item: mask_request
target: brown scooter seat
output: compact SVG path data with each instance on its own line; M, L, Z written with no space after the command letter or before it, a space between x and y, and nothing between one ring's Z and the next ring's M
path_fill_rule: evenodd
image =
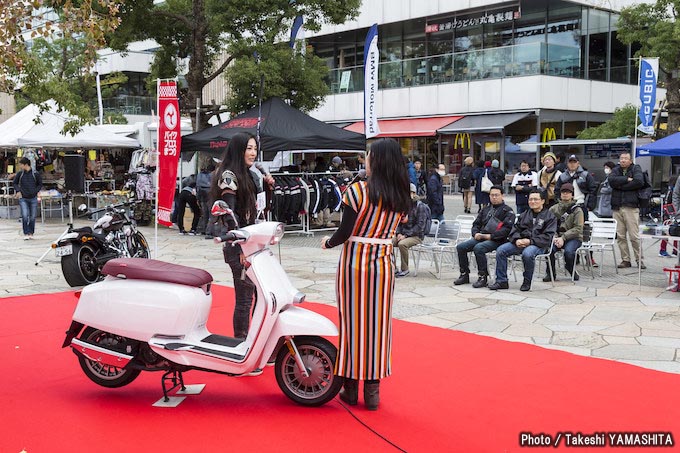
M213 279L210 273L204 270L165 262L157 260L140 258L117 258L109 261L105 264L102 270L102 274L128 279L158 281L198 287L211 283Z

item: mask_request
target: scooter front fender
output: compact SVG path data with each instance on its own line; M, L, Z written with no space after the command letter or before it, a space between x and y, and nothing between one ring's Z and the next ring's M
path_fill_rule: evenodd
M289 336L338 336L338 329L334 323L324 316L300 307L292 306L279 314L262 354L263 366L274 351L280 339Z

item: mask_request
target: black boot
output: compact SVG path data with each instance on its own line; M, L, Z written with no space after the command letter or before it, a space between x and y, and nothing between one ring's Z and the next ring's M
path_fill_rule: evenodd
M379 388L380 380L367 380L364 384L364 400L366 408L370 410L374 411L378 409L379 401Z
M529 291L531 288L531 280L525 278L520 288L521 291Z
M340 399L349 405L357 405L358 401L358 381L353 379L345 378L344 381L343 388L339 394Z
M469 273L461 273L461 274L458 279L457 278L454 282L454 286L455 285L469 284L470 280L469 279Z
M487 279L487 275L481 274L480 274L478 280L473 284L473 288L479 288L486 287L488 284Z

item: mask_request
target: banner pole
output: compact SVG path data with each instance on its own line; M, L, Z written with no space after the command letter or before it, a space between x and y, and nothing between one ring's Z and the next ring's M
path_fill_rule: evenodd
M154 246L154 252L153 257L157 260L158 248L158 217L159 195L159 184L160 162L160 152L159 154L160 139L159 135L160 131L160 104L158 95L160 91L160 79L157 79L157 106L156 113L157 131L156 133L157 137L155 150L156 158L155 183L155 205Z
M632 153L633 164L636 164L637 146L637 122L639 111L638 103L636 101L636 109L634 121L634 136ZM640 92L640 86L641 66L642 56L639 56L638 67L638 87L637 91Z

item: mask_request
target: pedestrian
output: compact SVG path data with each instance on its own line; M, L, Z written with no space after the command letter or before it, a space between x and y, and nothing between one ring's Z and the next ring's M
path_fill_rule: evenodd
M543 281L549 282L557 279L555 273L555 255L557 251L563 250L566 269L570 275L574 274L574 281L579 280L579 275L575 272L574 268L576 257L576 250L582 245L583 237L584 216L582 207L578 201L574 198L575 186L568 182L561 185L560 190L560 202L549 209L558 221L558 228L553 241L553 249L550 256L551 265L548 269ZM552 268L553 274L550 273Z
M515 214L511 208L504 203L502 187L498 186L493 186L490 191L490 204L479 213L473 223L471 231L471 239L461 243L456 246L461 274L459 278L454 281L454 285L468 284L470 281L469 276L470 272L468 254L471 250L475 254L478 272L478 280L473 284L474 288L486 287L488 283L488 268L486 254L495 250L502 244L506 242L515 220Z
M672 203L673 193L678 179L678 175L671 175L668 185L668 188L664 198L662 209L662 221L664 212L668 213L671 218L676 212ZM678 254L678 241L674 241L671 252L669 254L667 250L668 240L662 240L660 246L659 256L664 257L670 257ZM671 219L667 219L669 224Z
M576 204L580 206L584 214L584 220L587 221L589 217L588 212L596 207L596 201L597 183L591 174L581 166L578 158L574 153L567 158L566 169L559 177L555 186L556 193L561 195L560 187L565 183L570 183L573 187L573 197Z
M499 161L496 159L494 159L491 164L491 168L490 168L488 176L491 181L493 185L501 186L502 188L505 180L505 173L500 167Z
M432 219L436 219L441 222L444 221L444 211L445 209L443 195L443 188L442 179L438 172L437 164L433 164L428 173L427 180L427 189L426 193L427 199L427 203L431 212Z
M468 156L464 161L464 165L459 174L458 181L458 187L463 191L464 213L471 213L472 195L473 176L474 170L473 165L474 161L472 157Z
M378 410L380 381L391 374L392 308L395 278L392 256L392 242L398 225L411 209L412 203L409 193L409 181L407 169L403 164L399 143L392 139L380 139L374 142L366 156L367 180L354 183L343 194L344 208L340 227L331 238L324 238L321 245L324 250L343 244L336 280L336 292L338 299L340 332L338 353L334 373L345 378L344 387L340 393L340 399L350 405L357 405L359 381L364 381L364 401L368 410Z
M532 188L538 187L538 177L536 172L530 169L528 161L522 159L520 166L520 171L514 175L511 185L515 190L515 194L517 213L521 214L528 209L528 195Z
M211 194L212 201L221 200L225 202L234 213L234 219L225 216L219 221L229 230L254 224L257 216L256 195L263 190L259 183L259 178L253 171L249 170L253 165L257 156L257 145L254 136L248 133L237 133L231 139L224 153L220 164L212 181ZM225 244L223 248L224 259L231 269L234 283L235 295L235 307L233 317L233 333L235 338L245 340L248 334L255 286L245 274L241 259L242 251L239 244ZM263 181L273 187L274 181L269 174ZM214 230L214 234L219 235L218 231Z
M542 158L543 168L538 173L538 186L547 192L547 197L546 202L548 208L557 203L557 200L555 196L555 187L561 173L556 167L556 159L555 154L551 152L547 152Z
M509 235L508 242L498 247L496 251L496 282L488 287L492 290L508 289L507 262L508 258L513 255L521 255L524 267L523 282L520 288L521 291L529 291L531 288L536 256L547 252L557 229L557 219L546 207L547 192L537 188L530 191L528 200L530 209L521 214L515 223Z
M210 190L212 181L212 177L215 169L215 166L212 162L202 169L196 177L196 196L200 205L201 213L199 222L197 228L198 234L204 234L207 238L212 238L211 222L209 222L211 207L211 202Z
M597 206L593 212L600 218L611 218L613 214L611 206L611 197L613 189L611 187L609 181L609 176L611 172L616 166L612 161L608 161L603 165L604 169L604 173L605 177L598 190L599 194L598 199Z
M405 223L400 223L398 227L393 241L393 245L399 248L399 252L401 264L400 271L395 274L397 278L403 277L409 274L409 249L414 246L422 244L424 237L429 231L428 225L431 224L431 213L429 207L418 198L416 185L410 184L410 190L412 202L411 208L408 215L408 221Z
M22 157L19 162L20 171L14 176L13 185L15 193L15 197L19 199L19 204L21 212L22 224L22 228L24 236L24 240L32 239L35 232L35 223L37 215L38 194L42 189L43 185L42 178L39 172L33 170L30 159Z
M475 202L478 206L478 214L482 209L482 208L489 204L490 201L488 192L482 191L482 179L487 173L487 169L491 166L491 162L481 160L477 162L477 168L473 171L473 176L475 191Z
M617 243L621 254L622 260L617 268L631 268L631 256L628 244L629 238L637 263L641 269L646 269L643 260L642 252L640 247L639 226L639 216L640 210L638 198L638 190L644 186L644 177L640 165L633 164L630 152L624 152L619 155L619 165L614 168L608 178L612 189L611 203L613 212L613 217L617 222Z
M191 175L191 176L184 178L182 182L182 187L179 193L179 200L177 208L177 224L179 228L179 234L184 235L188 234L194 236L197 232L197 228L201 217L201 213L196 194L196 175ZM185 210L188 204L193 214L192 224L190 230L187 234L184 224L184 218Z

